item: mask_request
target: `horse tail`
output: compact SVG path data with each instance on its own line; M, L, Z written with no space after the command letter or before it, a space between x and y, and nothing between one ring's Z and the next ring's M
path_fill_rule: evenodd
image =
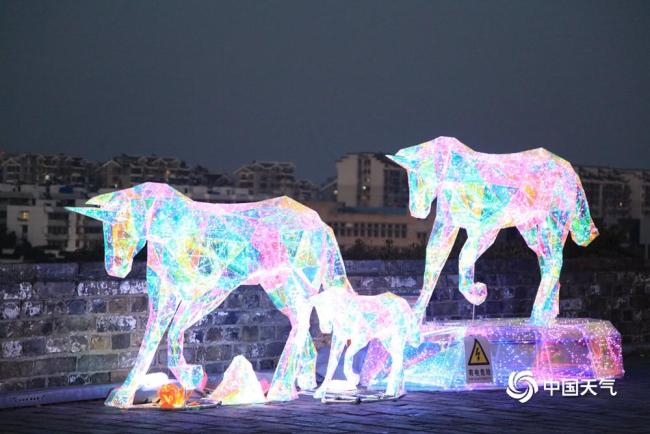
M324 289L341 288L349 292L354 292L353 288L348 280L343 259L333 231L330 227L325 225L324 232L324 251L322 257L323 277L322 284Z
M574 242L581 246L586 246L597 237L599 233L591 217L587 200L581 183L576 173L576 198L575 209L571 218L570 225L571 236Z

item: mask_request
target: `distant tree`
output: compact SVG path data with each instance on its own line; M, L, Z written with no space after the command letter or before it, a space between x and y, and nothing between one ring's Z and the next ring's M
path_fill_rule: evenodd
M16 246L17 239L16 235L14 231L7 233L6 229L1 231L0 232L0 248L15 248Z
M74 262L94 262L103 261L104 258L103 253L100 249L83 249L72 252L66 252L62 255L65 261Z
M345 259L371 259L371 250L367 244L361 239L356 239L353 246L343 251L342 253Z

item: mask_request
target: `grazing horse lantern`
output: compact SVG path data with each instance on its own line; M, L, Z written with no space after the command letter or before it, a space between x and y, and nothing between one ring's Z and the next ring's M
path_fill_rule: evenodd
M312 307L308 298L318 293L321 285L326 289L335 287L351 291L341 256L332 230L322 222L316 212L287 197L281 197L253 203L229 204L212 204L195 202L165 184L145 183L135 187L97 196L86 203L100 207L71 207L67 209L103 221L105 245L105 266L109 275L124 278L130 271L133 258L147 243L147 292L149 299L149 316L141 347L134 365L123 385L112 391L106 401L107 406L129 407L151 363L164 332L168 329L168 366L185 389L202 389L207 379L203 366L187 364L183 356L183 337L186 330L222 303L229 293L244 284L260 284L276 307L289 318L292 327L276 369L268 395L267 400L288 400L297 398L295 382L302 388L315 389L315 349L309 333L309 320Z
M454 138L440 137L432 141L400 150L396 155L388 157L408 171L410 213L416 218L426 218L430 212L432 201L437 198L436 218L426 251L426 263L423 289L415 307L416 318L421 322L440 273L453 245L460 227L467 231L467 239L459 256L459 289L468 301L475 305L481 304L488 294L485 284L474 281L474 264L483 252L493 244L500 229L515 226L538 257L541 273L541 279L531 315L532 324L548 325L559 313L559 278L563 260L562 255L563 247L569 231L577 245L586 246L599 234L591 219L587 201L579 177L568 162L542 148L512 154L496 155L476 152Z

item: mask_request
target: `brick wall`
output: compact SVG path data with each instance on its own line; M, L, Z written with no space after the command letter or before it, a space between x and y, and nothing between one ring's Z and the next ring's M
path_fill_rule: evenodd
M0 392L72 385L118 383L124 379L136 356L147 319L147 300L145 292L144 264L136 263L127 279L114 279L107 276L101 263L63 264L0 264ZM221 306L186 333L185 356L190 363L202 363L210 374L222 372L235 354L244 354L256 369L272 369L277 361L290 328L288 320L274 308L265 293L258 287L241 287L232 293ZM611 320L623 335L625 346L650 345L650 270L619 271L630 267L610 263L598 268L590 259L590 271L578 264L568 266L562 274L561 315L573 317L591 317ZM484 260L477 266L477 279L488 284L489 295L485 303L475 309L476 318L529 316L539 277L536 261L522 260ZM390 290L402 296L417 297L422 283L423 265L422 261L347 261L346 265L352 284L362 294L375 294ZM457 291L458 278L455 261L450 260L438 284L427 313L429 318L471 318L472 308ZM152 369L165 371L166 349L163 341ZM317 327L311 327L318 343Z

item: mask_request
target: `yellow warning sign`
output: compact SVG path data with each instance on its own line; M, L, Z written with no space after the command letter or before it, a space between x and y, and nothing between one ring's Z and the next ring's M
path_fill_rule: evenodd
M474 343L468 363L468 365L489 365L490 363L486 354L483 348L478 340L474 338Z

